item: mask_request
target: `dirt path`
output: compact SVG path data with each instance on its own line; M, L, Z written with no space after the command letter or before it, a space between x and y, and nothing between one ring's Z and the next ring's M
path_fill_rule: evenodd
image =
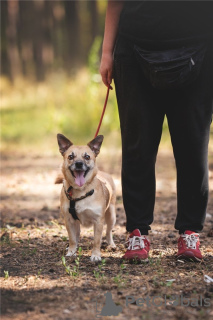
M177 261L175 256L178 234L173 228L176 212L175 173L173 158L171 152L160 150L157 165L157 193L155 211L155 218L150 235L152 246L149 265L123 263L121 258L125 249L124 244L126 238L125 229L125 218L122 202L119 174L120 159L107 158L104 152L99 160L100 168L112 173L117 185L117 223L114 229L114 239L118 249L114 251L108 251L104 237L102 248L102 264L92 264L89 259L93 234L91 229L82 229L80 243L82 250L80 257L75 261L70 258L66 258L66 268L62 264L62 257L68 244L67 234L62 220L59 216L59 195L61 186L53 184L60 161L60 157L39 157L29 158L16 155L2 158L2 198L1 202L2 222L2 232L1 236L2 250L2 265L1 276L2 298L2 319L58 319L94 319L98 316L104 319L191 319L208 319L213 318L213 284L204 283L204 274L213 277L213 251L212 247L213 205L213 162L210 161L210 187L211 191L205 228L201 234L202 250L205 259L200 263ZM117 317L103 316L98 315L96 311L96 299L99 312L105 303L104 293L111 292L114 302L122 307L122 311ZM141 306L142 300L126 305L126 296L132 296L132 302L140 298L148 298L152 299ZM167 281L172 279L176 281Z

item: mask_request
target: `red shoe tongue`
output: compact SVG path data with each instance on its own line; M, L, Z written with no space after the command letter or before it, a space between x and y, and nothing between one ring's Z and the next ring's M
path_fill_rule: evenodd
M82 186L86 183L85 182L84 173L86 172L82 171L76 171L74 172L75 178L75 183L79 186L81 187Z
M132 232L129 237L138 236L140 237L141 235L140 231L138 230L140 229L136 229L133 231Z
M184 233L189 235L195 233L194 231L186 230Z

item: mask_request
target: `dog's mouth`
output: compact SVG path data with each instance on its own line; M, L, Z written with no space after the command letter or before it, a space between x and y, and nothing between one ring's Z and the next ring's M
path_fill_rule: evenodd
M75 180L75 183L80 187L84 185L85 183L85 178L88 173L90 169L89 167L87 170L71 170L71 167L70 169L71 173Z

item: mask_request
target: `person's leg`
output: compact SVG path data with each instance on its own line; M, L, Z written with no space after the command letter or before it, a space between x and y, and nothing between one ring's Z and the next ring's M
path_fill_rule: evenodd
M123 201L127 219L127 231L131 232L135 229L139 229L142 235L147 235L153 220L153 214L155 198L155 165L158 146L160 141L164 116L164 106L161 101L161 93L153 88L144 77L142 71L132 53L131 47L125 47L123 43L118 43L115 51L114 72L114 78L119 112L122 142L122 181Z
M167 115L168 121L176 164L177 172L177 186L178 208L177 217L175 223L175 227L181 234L188 230L197 232L202 230L205 218L208 196L208 149L210 126L213 111L212 104L212 94L211 87L212 75L209 69L208 59L206 57L202 71L198 79L192 84L186 88L174 91L171 95L170 104L167 108Z

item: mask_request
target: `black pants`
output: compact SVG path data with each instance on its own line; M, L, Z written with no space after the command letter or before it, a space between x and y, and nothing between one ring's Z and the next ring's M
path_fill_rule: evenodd
M126 230L130 232L137 228L144 234L148 234L152 222L155 199L155 165L158 148L161 137L163 123L165 115L167 116L177 171L177 216L174 227L182 233L186 230L201 231L204 223L208 198L208 148L210 127L213 109L212 102L212 68L210 68L211 53L207 52L200 75L195 82L185 88L160 90L152 87L144 75L134 56L132 44L119 37L114 54L114 77L120 120L122 143L122 185L124 206L127 218Z

